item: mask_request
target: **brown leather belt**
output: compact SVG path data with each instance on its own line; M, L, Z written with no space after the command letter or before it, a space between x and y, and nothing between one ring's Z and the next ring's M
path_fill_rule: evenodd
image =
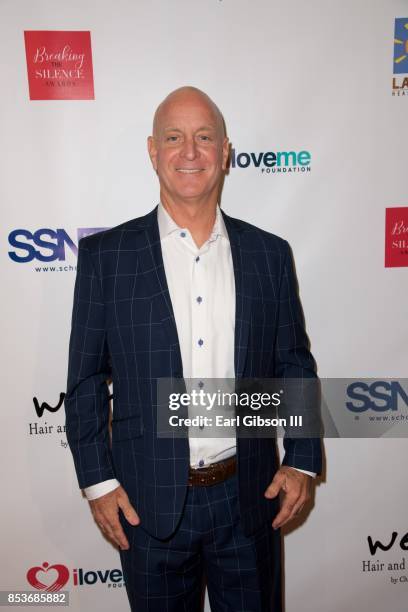
M236 472L236 454L228 459L211 464L204 468L199 468L195 469L190 467L189 471L188 484L190 486L207 486L219 483L225 480Z

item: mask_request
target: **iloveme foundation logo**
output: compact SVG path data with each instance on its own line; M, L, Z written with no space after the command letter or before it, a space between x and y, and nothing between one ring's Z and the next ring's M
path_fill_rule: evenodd
M24 31L28 78L30 100L65 100L94 99L94 87L90 31Z
M27 573L27 579L30 585L36 589L48 592L54 592L62 589L68 581L69 577L69 571L66 566L59 564L50 565L46 561L40 566L36 566L29 569Z
M92 586L98 584L103 584L110 588L120 588L124 586L123 572L119 569L94 569L74 568L70 571L67 566L58 563L51 565L47 562L43 562L42 565L34 566L27 571L26 578L29 584L34 588L41 591L50 592L56 592L62 589L69 581L71 587L83 587Z

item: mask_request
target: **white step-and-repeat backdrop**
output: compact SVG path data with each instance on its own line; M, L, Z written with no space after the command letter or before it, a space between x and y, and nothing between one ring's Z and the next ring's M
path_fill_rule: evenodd
M226 212L285 237L293 248L311 345L322 377L403 378L407 373L408 192L407 187L408 97L408 2L404 0L312 0L308 2L268 0L72 0L63 3L52 0L0 0L2 86L0 99L2 236L2 424L0 431L2 481L1 526L2 534L1 589L43 590L58 582L70 591L72 610L109 612L128 608L117 552L99 533L78 487L64 431L63 398L78 238L148 212L158 201L158 185L145 149L155 107L169 91L188 83L207 91L223 111L233 148L230 173L226 178L222 204ZM406 611L408 606L407 440L393 436L380 439L327 439L325 473L317 482L313 512L285 533L285 591L287 612ZM403 395L390 386L388 403L375 403L376 385L367 387L362 419L379 413L389 419L396 410L408 414Z

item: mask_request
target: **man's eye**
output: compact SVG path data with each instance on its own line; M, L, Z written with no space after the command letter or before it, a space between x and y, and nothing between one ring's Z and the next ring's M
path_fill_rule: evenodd
M212 139L207 135L201 135L199 136L200 140L206 141L210 141Z
M173 142L177 141L178 137L179 136L172 135L174 136L167 136L166 141Z

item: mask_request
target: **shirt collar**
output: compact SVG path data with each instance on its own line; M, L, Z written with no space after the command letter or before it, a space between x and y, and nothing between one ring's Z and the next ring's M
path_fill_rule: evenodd
M179 227L164 207L161 201L158 205L158 211L157 215L160 238L161 242L165 237L174 232L185 228ZM216 210L216 218L209 240L214 240L218 235L223 237L229 241L229 239L222 214L219 206L217 203Z

